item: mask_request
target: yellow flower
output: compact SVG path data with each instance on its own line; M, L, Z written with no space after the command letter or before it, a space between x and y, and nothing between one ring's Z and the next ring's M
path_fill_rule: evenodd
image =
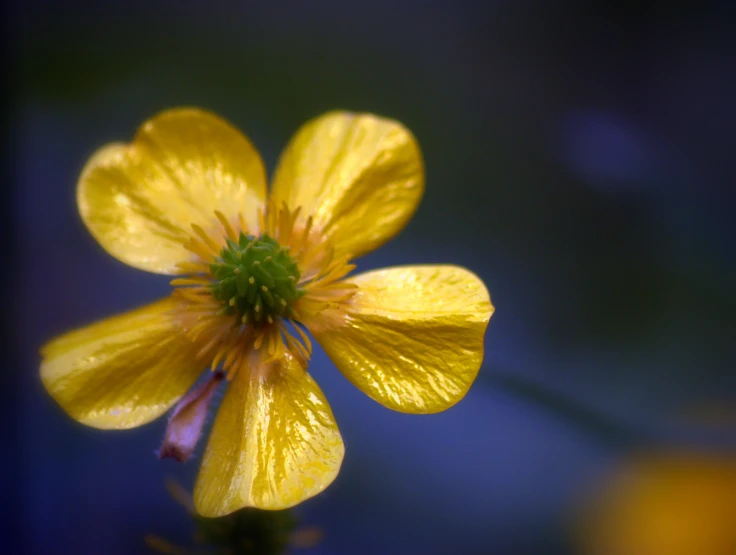
M78 184L78 207L88 229L109 253L125 263L150 272L175 275L171 297L64 335L42 347L41 377L47 390L70 416L87 425L108 430L140 426L164 414L187 392L206 368L221 368L229 384L211 432L194 491L195 507L204 516L220 516L247 506L269 509L288 508L320 492L336 478L345 449L329 405L306 369L311 352L307 329L351 382L382 405L406 413L434 413L448 408L464 396L477 374L483 358L483 336L493 309L484 283L466 269L448 265L395 267L347 277L354 266L349 261L380 246L406 226L424 191L424 169L415 138L400 123L370 115L332 112L312 120L298 131L281 158L268 196L263 161L248 139L219 117L198 109L173 109L145 121L131 144L109 144L95 153L84 168ZM203 420L189 405L180 410L200 425Z
M581 506L577 533L582 552L586 555L733 555L736 551L736 459L733 454L723 453L671 452L663 451L638 455L630 460Z

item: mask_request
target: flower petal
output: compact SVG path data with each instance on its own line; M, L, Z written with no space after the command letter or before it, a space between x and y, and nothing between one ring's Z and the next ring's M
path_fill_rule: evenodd
M433 413L446 409L463 397L476 377L483 358L483 337L493 309L488 293L482 281L466 269L454 266L405 266L359 274L350 280L358 285L357 291L342 313L325 314L306 324L335 364L352 383L376 401L394 410L413 413Z
M99 149L87 163L78 182L77 197L80 214L91 233L109 253L127 264L148 271L167 274L174 273L176 263L190 259L191 255L181 244L191 233L191 224L197 224L207 230L218 224L213 211L218 210L234 223L241 211L247 224L254 229L257 223L257 210L263 206L266 193L265 170L261 158L248 139L228 123L213 114L195 108L181 108L164 112L143 123L131 145L115 143Z
M197 510L203 516L221 516L247 506L263 509L280 509L289 507L317 494L332 482L337 475L344 455L344 446L332 413L320 389L302 366L288 352L284 359L266 366L239 371L230 386L216 418L194 490L194 499Z
M398 122L368 114L353 114L345 112L331 112L309 122L298 131L283 154L274 177L272 199L277 206L284 202L292 209L302 206L302 216L312 215L317 228L332 239L337 255L359 256L376 248L401 231L416 210L424 189L424 168L418 144L410 132Z
M178 304L172 299L166 299L138 309L68 333L49 342L42 349L41 380L51 396L75 419L89 426L105 429L121 429L135 427L146 423L165 413L191 387L205 366L195 359L195 346L180 333L180 328L171 314Z

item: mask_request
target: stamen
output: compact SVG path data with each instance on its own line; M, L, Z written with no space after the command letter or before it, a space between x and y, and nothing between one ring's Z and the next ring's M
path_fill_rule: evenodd
M203 263L189 262L183 262L181 263L175 264L180 271L181 269L181 273L192 274L209 273L209 266Z
M219 247L215 241L198 225L194 223L190 225L197 235L201 238L202 242L212 250L212 254L216 255L219 251Z
M199 289L183 288L177 288L174 293L192 302L197 303L201 303L210 301L212 297L204 296L206 292Z
M205 260L209 260L212 258L212 254L202 242L192 239L188 240L190 241L184 243L183 247L199 257L200 259Z
M211 366L210 366L213 371L216 370L226 353L226 350L221 348L222 349L219 349L212 361Z
M201 358L207 354L218 342L220 339L219 335L211 338L205 346L200 349L194 357L198 359Z
M170 284L174 286L204 285L208 284L210 280L203 278L190 277L188 278L178 278L171 281Z
M240 354L239 350L231 345L228 351L228 353L223 365L224 368L232 368L233 364Z
M215 211L215 215L222 225L226 233L227 237L233 241L237 241L238 236L237 235L231 226L229 222L222 212L218 211Z
M244 217L242 213L238 213L238 218L240 226L241 233L248 234L248 228Z
M257 212L257 216L261 233L266 233L268 232L268 228L266 224L266 220L265 215L263 209L259 208Z
M219 211L215 211L216 225L210 233L197 224L192 225L192 232L183 246L198 258L177 264L178 277L171 281L175 294L182 302L180 312L188 337L199 345L196 358L210 357L210 367L214 370L221 368L231 380L240 369L251 369L251 353L258 351L261 364L269 364L282 357L286 348L305 366L312 354L312 343L299 322L304 318L310 319L330 308L337 308L352 297L358 286L341 281L356 267L343 257L337 258L329 241L316 229L312 216L300 219L301 207L291 210L285 202L278 206L270 202L265 209L258 210L257 219L260 236L249 235L243 215L239 213L234 223ZM287 320L291 321L296 332L288 330Z
M301 329L299 325L295 324L294 327L300 336L304 345L309 356L311 356L312 349L312 345L310 340L306 333Z

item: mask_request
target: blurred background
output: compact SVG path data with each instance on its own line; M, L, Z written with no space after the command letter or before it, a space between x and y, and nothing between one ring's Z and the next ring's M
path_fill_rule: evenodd
M6 3L3 23L7 73L5 133L6 195L4 206L7 353L2 378L7 437L0 463L2 553L124 555L150 553L142 538L152 532L180 545L192 545L192 520L165 490L167 475L191 490L199 457L183 465L155 458L166 421L125 432L99 432L73 422L44 391L38 376L39 346L56 334L156 299L169 291L168 279L130 269L104 253L83 226L75 207L75 181L88 156L104 142L131 139L139 124L160 110L179 105L203 106L229 119L255 142L271 170L290 135L306 120L335 107L398 118L416 134L426 159L427 191L418 213L403 233L381 250L358 261L360 271L401 263L444 262L467 266L483 278L497 307L486 336L486 358L477 381L464 401L441 415L413 416L390 412L351 387L318 347L310 369L332 405L347 447L342 473L330 488L294 511L303 524L321 529L322 542L303 553L459 554L734 555L736 482L735 257L736 2L433 1L316 2L32 1Z

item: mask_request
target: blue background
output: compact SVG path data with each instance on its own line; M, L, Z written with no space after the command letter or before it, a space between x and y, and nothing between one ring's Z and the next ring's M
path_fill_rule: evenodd
M99 432L74 423L45 393L38 377L38 347L53 335L167 295L169 280L129 268L106 255L84 228L75 208L75 181L88 155L105 142L130 139L140 123L161 109L182 105L202 106L225 116L254 140L271 170L290 135L306 120L334 108L373 112L400 120L417 135L426 160L427 192L418 212L405 231L388 245L358 261L360 271L402 263L446 262L467 266L485 280L497 310L487 331L485 364L467 398L443 414L419 417L390 412L351 387L317 347L310 369L331 403L348 449L341 475L325 493L298 508L301 522L323 529L324 541L309 553L573 554L574 509L608 472L635 452L671 445L711 448L733 444L733 432L702 417L722 408L733 411L736 383L734 368L735 252L734 202L736 105L734 3L522 1L228 2L33 2L7 4L4 36L8 54L7 140L5 298L7 353L3 379L3 410L9 432L2 459L2 553L147 554L141 538L151 532L188 544L192 523L163 487L167 475L191 489L199 458L182 466L153 456L164 433L164 420L127 432Z

